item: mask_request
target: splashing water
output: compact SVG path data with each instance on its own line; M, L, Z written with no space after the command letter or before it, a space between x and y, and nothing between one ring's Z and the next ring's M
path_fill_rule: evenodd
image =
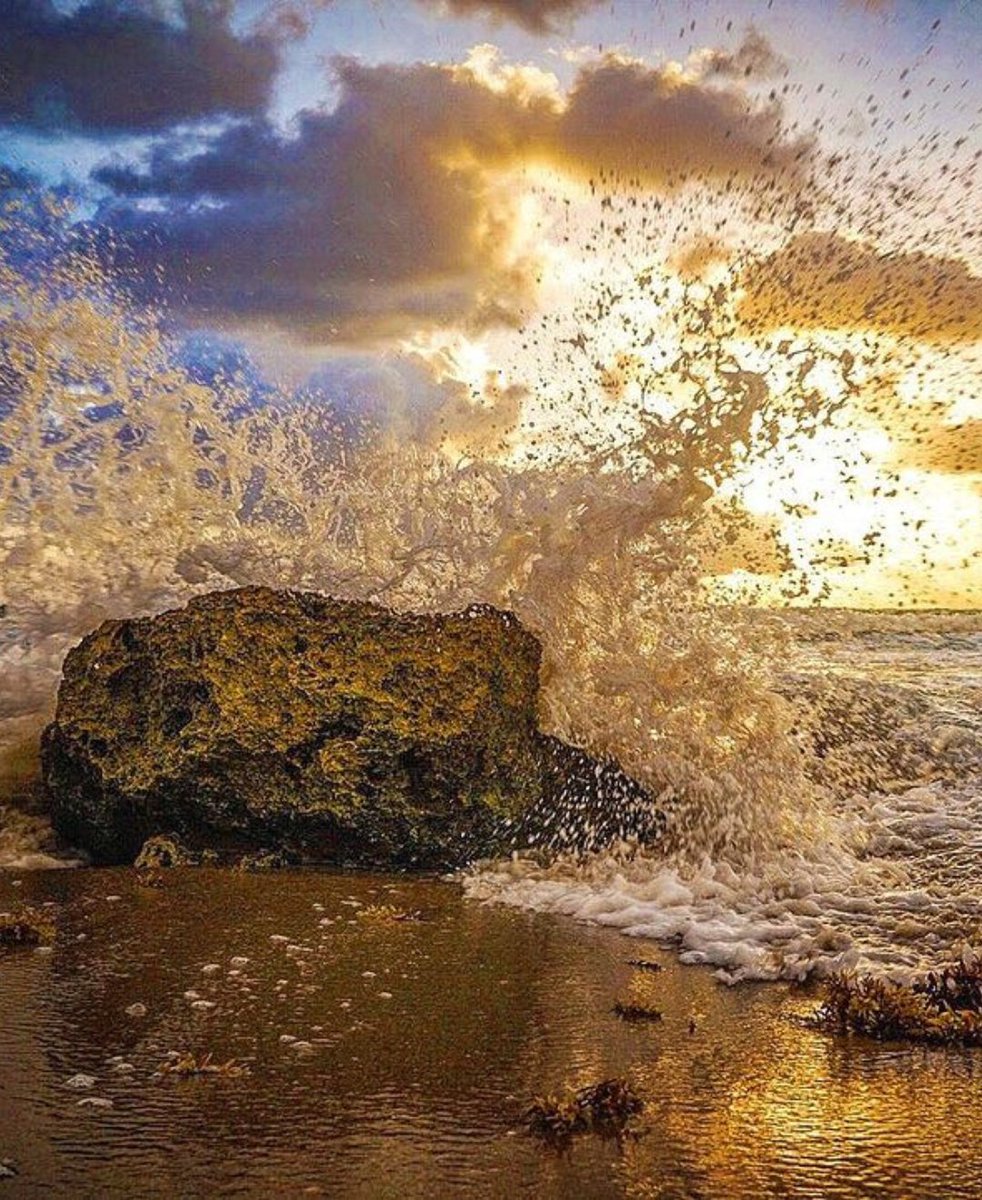
M848 968L897 974L933 967L982 933L979 892L982 833L980 679L982 675L982 618L977 614L873 614L838 612L795 612L776 617L796 637L786 669L774 680L800 714L793 733L802 747L814 809L795 837L751 855L712 853L679 861L654 855L596 857L588 863L556 862L545 868L520 860L475 871L466 881L469 895L561 913L619 928L628 934L676 942L684 962L714 964L724 980L798 978ZM786 809L796 812L798 795L788 793Z
M0 764L8 780L49 712L63 655L76 639L106 617L158 612L205 590L251 583L315 590L420 610L447 610L482 601L513 609L544 643L542 718L545 728L594 751L611 753L657 794L670 819L664 844L647 853L627 848L581 861L521 858L472 870L463 881L469 895L567 913L645 936L679 939L685 961L714 962L728 979L794 977L843 965L914 966L945 953L976 930L979 724L962 678L978 668L982 645L974 618L881 619L811 613L792 618L712 603L705 578L746 517L727 487L793 429L800 440L817 431L815 377L823 371L851 383L852 359L821 347L755 342L734 350L732 298L721 287L669 296L677 338L637 391L621 391L598 418L595 397L555 413L532 433L511 396L489 387L475 405L450 386L427 415L398 404L360 430L328 404L279 392L258 403L234 377L203 384L181 365L161 317L129 306L90 257L69 246L1 261L5 333L0 356L0 553L2 557ZM0 847L0 865L32 866L22 839ZM630 294L610 298L605 316L624 325ZM853 655L858 643L877 672L875 687Z

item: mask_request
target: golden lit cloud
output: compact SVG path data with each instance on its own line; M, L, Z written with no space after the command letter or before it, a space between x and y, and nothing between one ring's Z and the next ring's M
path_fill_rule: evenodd
M450 16L481 16L496 22L513 22L533 33L542 34L556 29L559 24L598 5L601 0L421 0L424 4L440 13Z
M963 260L933 256L922 252L894 253L882 251L864 242L849 240L836 233L813 232L796 236L784 246L754 263L742 276L746 292L740 309L743 320L753 331L774 328L865 330L940 344L972 341L982 337L982 278L972 274Z
M169 304L191 319L233 328L275 330L309 343L385 341L442 325L472 330L516 322L535 299L544 250L527 217L528 190L515 180L518 173L547 167L584 182L619 176L667 196L698 180L722 186L753 183L757 196L777 196L799 182L810 161L811 142L784 135L780 104L755 102L739 80L718 78L719 64L651 66L611 54L581 67L568 91L543 68L505 64L493 47L481 46L462 64L367 65L349 58L334 61L339 100L334 110L304 110L288 137L264 120L236 124L191 156L182 138L156 144L142 169L111 162L95 175L114 194L98 214L117 266L127 270L135 288L157 298L159 278ZM747 54L754 62L764 53L757 38Z

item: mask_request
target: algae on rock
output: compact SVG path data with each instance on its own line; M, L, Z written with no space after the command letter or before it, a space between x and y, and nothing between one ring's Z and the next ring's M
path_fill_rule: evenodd
M288 846L315 860L443 867L497 848L501 828L540 798L543 784L536 716L540 646L512 615L481 606L451 615L400 614L372 604L262 588L247 588L201 595L183 608L151 618L106 622L68 653L55 718L43 736L42 761L56 825L62 835L104 862L130 862L148 837L171 829L190 846L240 850L269 845Z

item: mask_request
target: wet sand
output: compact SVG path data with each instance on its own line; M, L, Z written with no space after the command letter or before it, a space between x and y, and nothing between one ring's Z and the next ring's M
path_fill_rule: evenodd
M82 871L0 875L0 912L20 901L51 905L60 932L50 952L19 952L0 959L0 1158L15 1161L19 1175L0 1181L0 1197L330 1196L335 1197L694 1197L976 1197L982 1193L982 1053L833 1040L795 1021L815 1005L814 995L787 985L722 986L703 968L680 966L670 950L560 918L467 902L453 882L378 875L302 872L249 875L206 870L168 872L161 888L140 887L133 871ZM613 1076L626 1075L648 1103L637 1136L620 1142L583 1135L564 1152L544 1148L520 1129L517 1113L532 1096ZM170 1051L192 1051L249 1065L241 1077L182 1080L157 1076ZM665 1013L657 1024L625 1024L610 1011L616 998L644 997ZM416 921L358 917L371 904L420 914ZM640 975L627 961L640 955L661 962L661 972ZM95 1078L87 1089L67 1085L79 1074Z

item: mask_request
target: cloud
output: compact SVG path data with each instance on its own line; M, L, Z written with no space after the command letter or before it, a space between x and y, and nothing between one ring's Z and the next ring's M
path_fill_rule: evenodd
M600 0L421 0L426 6L449 15L469 17L474 16L486 17L495 22L514 22L532 33L541 34L554 31L560 23L599 5Z
M739 313L748 326L758 329L782 327L866 330L938 344L972 341L982 337L982 278L972 275L963 260L929 255L922 252L884 253L861 241L852 241L833 233L814 232L795 237L775 252L758 260L745 271L741 282L746 290Z
M449 73L429 68L363 68L351 62L336 66L343 98L334 112L304 111L289 139L261 120L226 130L205 152L183 159L178 148L159 147L142 175L112 167L99 172L99 180L116 191L118 201L102 214L122 240L115 262L149 284L148 269L160 269L170 303L205 321L235 327L280 328L303 342L368 341L464 317L477 324L513 318L530 282L521 265L509 262L510 206L503 200L493 218L482 162L509 160L530 112L476 84L458 85ZM145 211L140 202L151 196L160 211Z
M92 0L68 12L48 0L0 0L0 120L44 132L77 132L100 135L159 131L179 122L192 122L222 114L251 115L264 110L279 63L278 42L266 33L239 37L231 27L232 0L177 0L177 20L167 19L165 6L146 0L130 3L119 0Z
M495 25L513 23L535 35L555 33L577 16L599 6L602 0L416 0L417 4L445 18L483 18ZM332 7L334 0L271 0L263 15L263 27L290 39L306 35L315 12Z
M957 425L942 425L932 430L930 434L911 444L903 446L898 454L899 465L921 470L952 474L982 473L982 419L971 419Z
M752 26L747 32L742 42L735 51L712 49L703 52L699 57L706 73L728 78L766 78L786 71L788 65L785 59L774 51L767 38Z
M442 376L431 364L417 355L385 354L376 356L345 355L328 361L312 374L299 394L304 401L315 400L318 407L332 413L333 427L350 448L385 443L448 448L463 456L479 457L504 451L521 418L526 389L517 385L501 385L490 371L478 391L456 379Z
M783 172L794 175L812 150L809 142L784 140L780 105L773 103L757 107L738 86L715 87L701 77L679 72L671 66L656 69L634 61L611 56L580 71L560 121L557 155L572 168L613 171L667 191L691 179L714 180L750 177Z
M202 150L189 156L180 140L158 143L141 169L114 163L101 168L95 177L114 193L99 215L121 247L115 261L146 288L160 271L170 303L203 322L282 330L306 342L370 341L447 323L473 327L517 320L534 292L538 236L522 224L519 192L506 173L538 163L584 178L621 173L666 193L690 180L797 179L808 159L808 143L784 140L778 105L755 106L737 84L715 85L671 66L656 68L612 56L583 67L565 95L555 78L533 68L503 66L490 48L482 48L465 65L364 65L348 58L334 61L339 100L334 110L305 110L287 138L260 117L227 129Z
M681 278L688 280L702 279L711 268L726 261L730 252L725 242L718 238L707 234L699 234L677 246L670 258L669 264Z

